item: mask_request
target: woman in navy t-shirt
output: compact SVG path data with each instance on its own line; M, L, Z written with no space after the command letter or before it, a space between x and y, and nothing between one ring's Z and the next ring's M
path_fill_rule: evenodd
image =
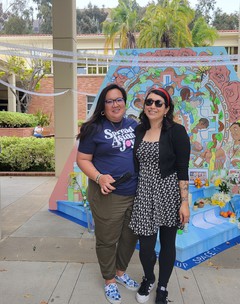
M133 149L135 136L134 131L137 124L135 120L124 117L126 105L126 93L124 89L115 84L111 84L103 89L98 99L95 111L89 120L82 125L78 138L80 140L78 150L77 159L77 163L80 168L89 178L88 189L88 198L95 223L96 247L96 251L102 275L105 280L105 295L108 301L116 304L121 303L121 297L116 283L120 283L130 290L137 290L140 286L125 273L135 248L137 239L129 227L128 228L137 184L137 176L134 169L133 156ZM111 184L118 179L127 172L129 176L121 183L115 187Z

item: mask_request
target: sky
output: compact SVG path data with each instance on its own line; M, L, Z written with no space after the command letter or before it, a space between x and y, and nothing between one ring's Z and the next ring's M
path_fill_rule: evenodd
M90 2L94 5L98 6L100 9L103 5L106 7L112 8L117 6L118 2L118 0L76 0L77 9L78 8L86 8L89 2ZM239 11L240 7L240 0L216 0L215 10L218 7L222 9L222 11L228 13L232 13L236 11ZM149 0L136 0L138 4L142 6L146 6L148 4ZM3 4L5 8L7 4L9 4L14 0L0 0L0 3L4 3ZM193 9L198 1L199 0L189 0L191 6Z
M119 0L76 0L77 6L77 8L86 8L89 2L90 2L94 5L99 6L97 7L101 8L103 4L106 7L112 8L117 6ZM221 8L223 12L230 13L232 13L236 11L239 11L240 4L240 0L216 0L216 3L215 8L219 7L220 8ZM148 4L149 0L136 0L139 5L144 6ZM198 1L199 0L189 0L191 6L193 9Z

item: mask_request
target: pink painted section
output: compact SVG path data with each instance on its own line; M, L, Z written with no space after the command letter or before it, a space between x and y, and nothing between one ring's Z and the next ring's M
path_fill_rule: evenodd
M77 151L78 143L76 143L63 169L53 191L49 200L49 209L52 210L57 210L57 203L55 203L59 200L67 200L67 195L68 179L69 173L73 171L73 164L76 160Z

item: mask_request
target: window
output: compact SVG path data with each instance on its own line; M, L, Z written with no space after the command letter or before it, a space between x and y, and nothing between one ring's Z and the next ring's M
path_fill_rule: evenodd
M8 111L8 100L0 100L0 111Z
M96 58L95 56L91 58L89 53L89 57L80 57L77 59L81 60L81 63L78 63L77 72L78 75L85 75L83 74L90 75L106 75L108 70L109 64L110 63L108 58L106 59ZM82 51L78 50L79 53L83 53ZM85 54L87 53L86 51Z
M230 46L229 47L225 47L228 55L237 55L238 53L238 47ZM236 72L238 71L238 67L239 66L235 65L233 66Z
M77 69L77 74L86 74L86 69L85 65L83 66L78 66Z
M94 103L95 97L97 96L87 96L87 115L88 117Z

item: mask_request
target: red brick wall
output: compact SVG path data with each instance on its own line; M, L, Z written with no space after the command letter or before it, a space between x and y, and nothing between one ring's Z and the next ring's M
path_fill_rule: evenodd
M23 137L28 137L33 135L33 129L35 128L0 128L0 136L5 136L12 137L10 136Z
M42 96L35 96L33 95L31 103L29 109L28 113L35 113L39 110L41 110L45 113L51 115L51 123L50 127L53 128L54 124L54 97ZM104 76L89 76L83 75L85 76L78 76L77 91L90 94L97 94L102 83L104 79ZM48 77L41 80L40 88L38 92L41 93L45 93L50 94L54 93L53 77ZM78 119L86 119L86 100L87 102L86 94L77 94L78 98Z

